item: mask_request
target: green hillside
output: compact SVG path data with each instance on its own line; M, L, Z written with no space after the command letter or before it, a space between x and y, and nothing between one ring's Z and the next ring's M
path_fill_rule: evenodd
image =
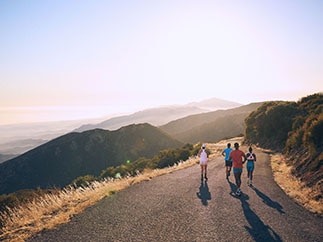
M98 129L87 131L80 133L70 133L55 139L32 150L18 157L0 164L0 194L7 193L22 189L45 188L55 186L61 187L66 185L79 176L90 175L99 176L100 172L110 166L116 166L126 162L128 160L132 161L142 157L151 158L161 150L171 148L176 148L182 146L183 144L167 135L157 128L148 124L141 124L139 125L130 125L119 129L115 131L110 131Z
M173 121L167 124L159 127L164 131L171 135L173 137L185 143L210 142L216 142L220 140L225 138L238 136L244 134L245 126L244 120L250 113L258 108L263 103L250 103L252 104L241 106L241 107L225 110L219 110L190 116Z
M321 182L323 178L323 123L323 93L318 93L303 98L297 102L285 102L281 101L271 102L266 102L249 116L246 120L245 142L250 143L257 144L262 147L268 148L280 151L283 150L285 154L289 157L289 162L294 168L293 172L310 186L316 185L320 186L323 192L323 185Z

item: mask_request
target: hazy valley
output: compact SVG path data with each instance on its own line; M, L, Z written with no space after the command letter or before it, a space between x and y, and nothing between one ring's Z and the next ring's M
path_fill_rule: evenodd
M166 124L171 121L191 115L222 109L226 109L241 106L241 104L224 100L214 98L197 102L189 103L185 105L177 105L153 108L140 111L130 114L122 115L113 117L109 117L105 119L81 120L54 122L34 123L6 125L0 125L0 132L1 136L0 147L0 163L4 161L17 156L23 153L49 141L55 138L73 131L80 132L97 128L111 130L115 130L130 124L149 123L155 126L158 126Z

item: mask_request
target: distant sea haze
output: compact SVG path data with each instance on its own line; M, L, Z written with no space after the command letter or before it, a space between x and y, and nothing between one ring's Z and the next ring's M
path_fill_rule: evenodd
M31 123L44 122L59 121L72 120L91 119L95 119L102 118L108 115L114 111L110 110L108 106L25 106L27 107L22 106L20 107L0 107L0 114L1 118L0 121L0 125L6 125L22 123Z
M140 110L144 110L164 107L193 106L211 111L220 108L226 109L241 106L242 104L216 98L212 98L196 102L192 102L187 104L181 105L176 104L151 107L147 107L146 104L141 107L133 105L127 105L122 103L93 105L79 105L57 106L18 106L0 107L0 125L33 123L59 121L78 120L103 119L102 120L110 118L114 116L119 116L136 112ZM147 106L153 105L151 104Z

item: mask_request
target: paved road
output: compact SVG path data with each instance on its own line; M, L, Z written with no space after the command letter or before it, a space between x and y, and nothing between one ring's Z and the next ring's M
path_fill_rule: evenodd
M254 181L254 189L246 186L246 169L243 174L242 196L238 198L233 195L232 190L236 191L232 175L228 182L225 178L223 157L216 157L211 160L208 167L209 177L208 184L200 185L200 171L198 165L162 176L135 185L104 199L73 218L70 223L59 226L57 229L43 232L29 241L114 241L267 241L323 241L323 219L308 212L288 198L280 188L274 182L269 163L269 156L256 150L257 160Z

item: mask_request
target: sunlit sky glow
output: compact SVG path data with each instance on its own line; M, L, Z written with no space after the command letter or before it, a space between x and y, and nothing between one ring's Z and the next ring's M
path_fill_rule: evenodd
M183 104L215 97L244 104L252 102L272 100L297 100L304 96L323 91L323 1L317 0L264 1L250 0L243 1L223 0L198 0L128 1L124 0L112 1L63 0L47 1L2 0L0 6L0 124L49 120L86 118L103 116L112 113L132 112L147 108L173 104Z

